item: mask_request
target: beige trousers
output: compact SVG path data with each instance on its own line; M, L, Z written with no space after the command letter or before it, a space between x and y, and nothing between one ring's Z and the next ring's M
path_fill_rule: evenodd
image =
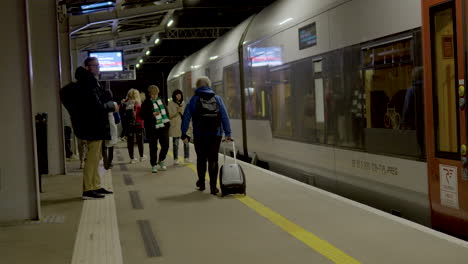
M101 160L101 154L102 140L98 140L94 141L87 141L87 148L86 159L84 168L83 173L84 173L83 178L83 187L84 191L96 190L100 188L100 177L98 169L100 158Z

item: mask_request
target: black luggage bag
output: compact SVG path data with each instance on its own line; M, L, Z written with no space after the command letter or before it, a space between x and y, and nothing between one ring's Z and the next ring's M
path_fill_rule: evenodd
M226 164L226 151L223 147L224 159L224 163L220 169L220 184L222 195L223 197L230 194L242 194L246 195L246 182L245 175L241 166L237 162L236 156L235 145L232 140L234 155L234 164Z

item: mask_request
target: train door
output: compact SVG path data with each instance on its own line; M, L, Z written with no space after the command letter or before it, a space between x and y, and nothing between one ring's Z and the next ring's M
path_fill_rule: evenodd
M433 228L458 236L468 237L468 165L466 149L467 141L467 111L465 91L466 81L466 36L467 32L466 23L466 0L422 0L424 68L424 83L426 123L425 125L429 191L431 206L432 224Z

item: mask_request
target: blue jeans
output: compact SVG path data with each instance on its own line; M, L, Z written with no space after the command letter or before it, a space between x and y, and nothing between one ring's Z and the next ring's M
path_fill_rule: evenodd
M178 153L180 137L173 137L173 152L174 160L177 160L178 158ZM189 143L184 143L184 158L187 159L189 158Z

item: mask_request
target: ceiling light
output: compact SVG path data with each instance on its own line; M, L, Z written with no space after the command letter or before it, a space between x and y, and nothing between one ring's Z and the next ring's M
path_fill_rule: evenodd
M174 21L172 18L167 24L168 28L169 27L174 23Z
M208 59L213 60L214 60L218 58L217 54L216 56L213 56Z
M154 44L158 44L160 41L160 39L158 37L154 42Z
M143 63L143 59L141 59L140 58L139 63Z
M82 10L98 8L103 7L109 7L114 5L114 3L109 1L110 2L104 2L92 4L86 5L82 5L81 8Z
M148 56L150 53L150 51L148 49L145 54Z
M291 18L288 18L283 21L278 24L281 25L282 25L294 19L290 17Z
M140 66L140 64L136 64L136 67L139 68Z

